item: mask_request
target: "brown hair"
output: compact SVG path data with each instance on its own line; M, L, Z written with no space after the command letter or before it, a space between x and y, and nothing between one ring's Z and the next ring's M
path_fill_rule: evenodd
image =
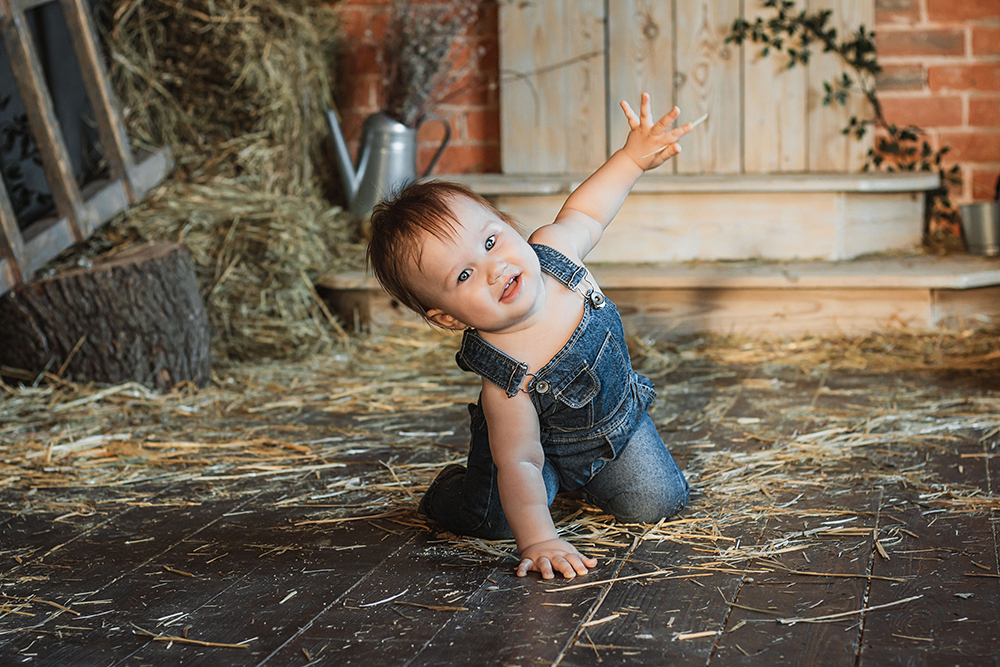
M422 301L412 288L408 279L409 271L420 261L420 239L426 232L440 239L452 239L457 222L449 203L458 198L465 197L484 207L520 233L520 226L512 217L499 211L484 198L463 185L445 181L428 181L412 184L377 204L374 208L371 219L371 236L366 253L367 264L380 284L395 300L424 317L429 306Z

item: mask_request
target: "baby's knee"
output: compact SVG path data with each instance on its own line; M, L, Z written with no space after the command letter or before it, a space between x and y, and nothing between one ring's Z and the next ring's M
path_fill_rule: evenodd
M610 508L617 521L628 523L655 523L661 520L670 518L681 512L687 505L689 501L689 489L686 481L683 485L661 486L627 491L612 499Z

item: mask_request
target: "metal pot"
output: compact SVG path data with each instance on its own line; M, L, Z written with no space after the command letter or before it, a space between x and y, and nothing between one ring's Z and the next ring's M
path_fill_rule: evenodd
M962 233L968 252L972 254L992 256L1000 255L1000 178L998 178L993 201L971 203L960 206Z

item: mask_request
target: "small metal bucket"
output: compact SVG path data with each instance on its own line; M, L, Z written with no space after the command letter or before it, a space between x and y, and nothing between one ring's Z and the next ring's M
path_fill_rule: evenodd
M994 202L976 202L960 206L962 233L968 252L972 254L992 256L1000 255L1000 178L998 178Z

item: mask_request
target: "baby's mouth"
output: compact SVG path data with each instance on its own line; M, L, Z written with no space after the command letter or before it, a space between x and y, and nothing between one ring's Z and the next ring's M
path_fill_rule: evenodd
M519 281L520 277L519 274L515 274L509 279L505 285L501 296L500 301L504 301L515 294L519 285Z

